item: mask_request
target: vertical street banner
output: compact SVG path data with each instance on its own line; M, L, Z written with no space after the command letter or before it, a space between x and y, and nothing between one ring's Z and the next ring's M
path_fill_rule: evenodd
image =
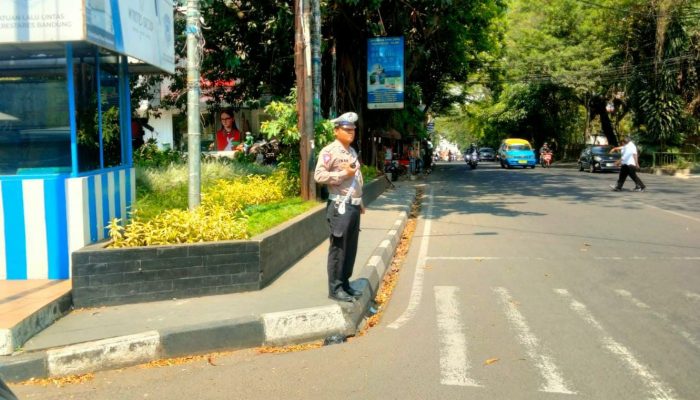
M367 79L368 109L402 109L404 105L404 37L381 37L368 39L367 50Z

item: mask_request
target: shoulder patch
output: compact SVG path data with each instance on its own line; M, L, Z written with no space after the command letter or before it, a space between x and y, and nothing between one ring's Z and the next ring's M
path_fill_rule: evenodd
M331 159L331 154L327 152L324 152L322 156L323 162L327 166Z

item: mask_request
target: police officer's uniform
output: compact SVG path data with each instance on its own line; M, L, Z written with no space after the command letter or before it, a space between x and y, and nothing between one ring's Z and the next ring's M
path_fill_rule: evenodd
M350 286L349 281L352 274L357 251L362 203L362 194L363 178L359 168L358 155L352 147L346 149L340 141L336 140L321 150L314 175L316 182L327 185L329 193L326 215L330 230L330 244L327 267L328 274L329 296L338 300L349 301L362 294ZM346 113L333 120L335 127L346 126L354 128L354 123L357 119L357 113ZM347 176L344 166L357 163L358 169L354 176Z

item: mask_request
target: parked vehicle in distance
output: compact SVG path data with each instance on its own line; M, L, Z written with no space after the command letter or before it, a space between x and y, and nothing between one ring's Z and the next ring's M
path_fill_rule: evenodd
M528 167L535 168L537 161L534 150L528 141L523 139L512 138L510 139L504 139L499 148L498 152L500 164L502 168L511 168L514 166L520 166L524 168Z
M578 167L579 171L587 170L587 171L592 173L598 171L619 171L621 165L619 165L621 156L619 152L609 153L612 146L606 145L586 145L586 147L581 151L578 162Z
M496 159L496 153L494 149L487 147L483 147L479 149L480 156L480 160L483 161L495 161Z

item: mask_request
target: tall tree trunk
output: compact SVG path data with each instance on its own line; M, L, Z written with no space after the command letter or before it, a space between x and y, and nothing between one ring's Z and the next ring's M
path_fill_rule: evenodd
M591 111L590 115L591 121L596 115L600 115L601 127L603 132L607 139L609 144L614 146L618 146L618 141L613 128L613 125L606 109L607 101L601 96L597 96L592 98L590 104Z

